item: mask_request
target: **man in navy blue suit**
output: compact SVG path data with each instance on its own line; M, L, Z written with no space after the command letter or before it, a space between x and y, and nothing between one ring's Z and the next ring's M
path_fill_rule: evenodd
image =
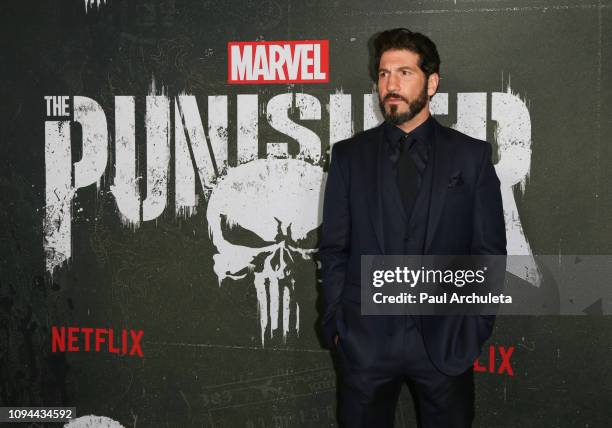
M433 316L364 316L360 309L360 256L368 254L485 255L506 254L505 228L499 183L491 159L491 145L441 125L429 114L429 102L439 86L439 56L435 44L424 35L402 28L380 32L374 40L374 64L381 110L385 121L379 126L333 145L325 193L321 245L323 304L320 325L325 347L334 351L340 368L340 422L347 427L392 427L401 386L407 382L414 399L419 427L470 427L474 416L473 362L493 330L494 317L473 315Z

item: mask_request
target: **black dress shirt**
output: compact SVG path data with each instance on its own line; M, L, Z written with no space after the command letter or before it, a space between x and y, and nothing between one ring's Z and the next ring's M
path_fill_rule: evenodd
M434 128L433 119L430 115L427 120L408 133L406 133L398 127L386 121L384 132L387 145L388 154L401 198L408 218L410 217L422 180L431 150Z

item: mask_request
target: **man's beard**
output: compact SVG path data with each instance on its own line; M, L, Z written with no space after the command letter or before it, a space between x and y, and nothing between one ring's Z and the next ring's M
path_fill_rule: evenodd
M426 82L421 92L417 98L411 102L398 94L391 92L387 94L383 100L379 100L379 106L382 114L385 120L395 125L400 125L408 121L421 112L426 105L428 100L427 88L427 84ZM391 98L399 98L408 104L408 110L402 113L398 113L398 104L391 104L389 107L389 112L385 107L384 102Z

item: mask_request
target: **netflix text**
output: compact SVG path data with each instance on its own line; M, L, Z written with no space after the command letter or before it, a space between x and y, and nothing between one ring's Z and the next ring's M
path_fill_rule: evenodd
M106 352L114 354L143 357L141 342L143 335L143 330L139 330L123 329L115 333L115 329L109 328L75 327L63 327L52 326L51 331L51 347L53 353L60 352Z

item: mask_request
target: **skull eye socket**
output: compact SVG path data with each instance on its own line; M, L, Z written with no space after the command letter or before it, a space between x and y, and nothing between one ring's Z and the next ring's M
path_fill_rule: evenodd
M320 236L321 228L321 224L315 228L308 232L304 238L295 241L297 247L304 249L314 249L319 247Z
M274 241L266 241L254 232L243 227L236 223L230 223L227 218L227 215L221 213L220 217L221 221L221 231L224 239L232 245L244 246L254 248L262 248L274 244Z

